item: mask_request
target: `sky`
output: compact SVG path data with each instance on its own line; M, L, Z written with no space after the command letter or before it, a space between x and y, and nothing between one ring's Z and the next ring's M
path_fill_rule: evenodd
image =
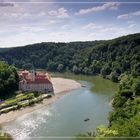
M13 47L42 42L62 42L83 41L106 40L129 34L140 32L140 1L136 0L97 0L38 0L0 0L0 47Z

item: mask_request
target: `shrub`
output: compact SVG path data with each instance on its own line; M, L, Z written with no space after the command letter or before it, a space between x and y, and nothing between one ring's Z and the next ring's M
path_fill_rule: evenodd
M36 103L36 100L32 99L34 100L30 100L29 103L29 105L32 105Z
M22 103L21 105L23 108L29 106L29 102L25 102L27 103Z
M127 100L128 99L123 96L119 96L121 95L119 94L115 96L113 102L113 104L112 104L114 108L122 107L125 103Z
M120 91L120 95L126 97L127 98L131 98L133 94L133 91L130 89L124 89Z
M34 94L32 93L31 93L27 95L27 98L30 99L34 98Z
M135 102L138 103L140 103L140 97L136 97L138 98L135 98Z

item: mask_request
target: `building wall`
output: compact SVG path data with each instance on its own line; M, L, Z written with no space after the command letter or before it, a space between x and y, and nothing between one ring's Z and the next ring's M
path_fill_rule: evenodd
M20 84L19 89L25 91L39 91L37 92L42 91L46 91L47 92L48 91L53 92L53 85L51 84L29 84L23 83L25 84Z

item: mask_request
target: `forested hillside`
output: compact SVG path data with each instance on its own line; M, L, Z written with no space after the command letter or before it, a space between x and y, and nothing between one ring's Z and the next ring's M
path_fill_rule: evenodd
M8 48L0 48L0 52L6 50Z
M50 71L57 71L61 72L68 71L76 73L85 74L91 74L93 75L98 74L102 74L104 78L108 78L115 82L117 82L120 75L125 72L126 73L136 75L140 75L140 33L131 35L125 36L115 39L106 41L81 42L63 43L42 43L30 45L22 47L12 48L7 49L0 52L0 60L5 61L16 66L17 68L30 69L33 64L37 68L46 69Z
M133 137L139 137L140 135L140 77L132 77L127 75L123 75L121 79L118 93L115 96L113 103L114 111L111 112L109 116L109 120L110 124L109 125L109 130L113 130L117 131L116 136Z

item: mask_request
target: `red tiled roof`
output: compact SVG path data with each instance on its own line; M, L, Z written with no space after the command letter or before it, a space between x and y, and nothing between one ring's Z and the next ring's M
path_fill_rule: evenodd
M33 82L31 79L31 74L27 71L22 71L19 75L19 76L23 76L24 79L19 82L22 83L26 83L27 82L29 84L51 84L51 82L49 78L48 79L48 74L38 73L36 73L35 78L35 79Z
M51 84L51 82L47 79L35 79L35 81L31 81L31 79L26 79L27 83L30 84Z

